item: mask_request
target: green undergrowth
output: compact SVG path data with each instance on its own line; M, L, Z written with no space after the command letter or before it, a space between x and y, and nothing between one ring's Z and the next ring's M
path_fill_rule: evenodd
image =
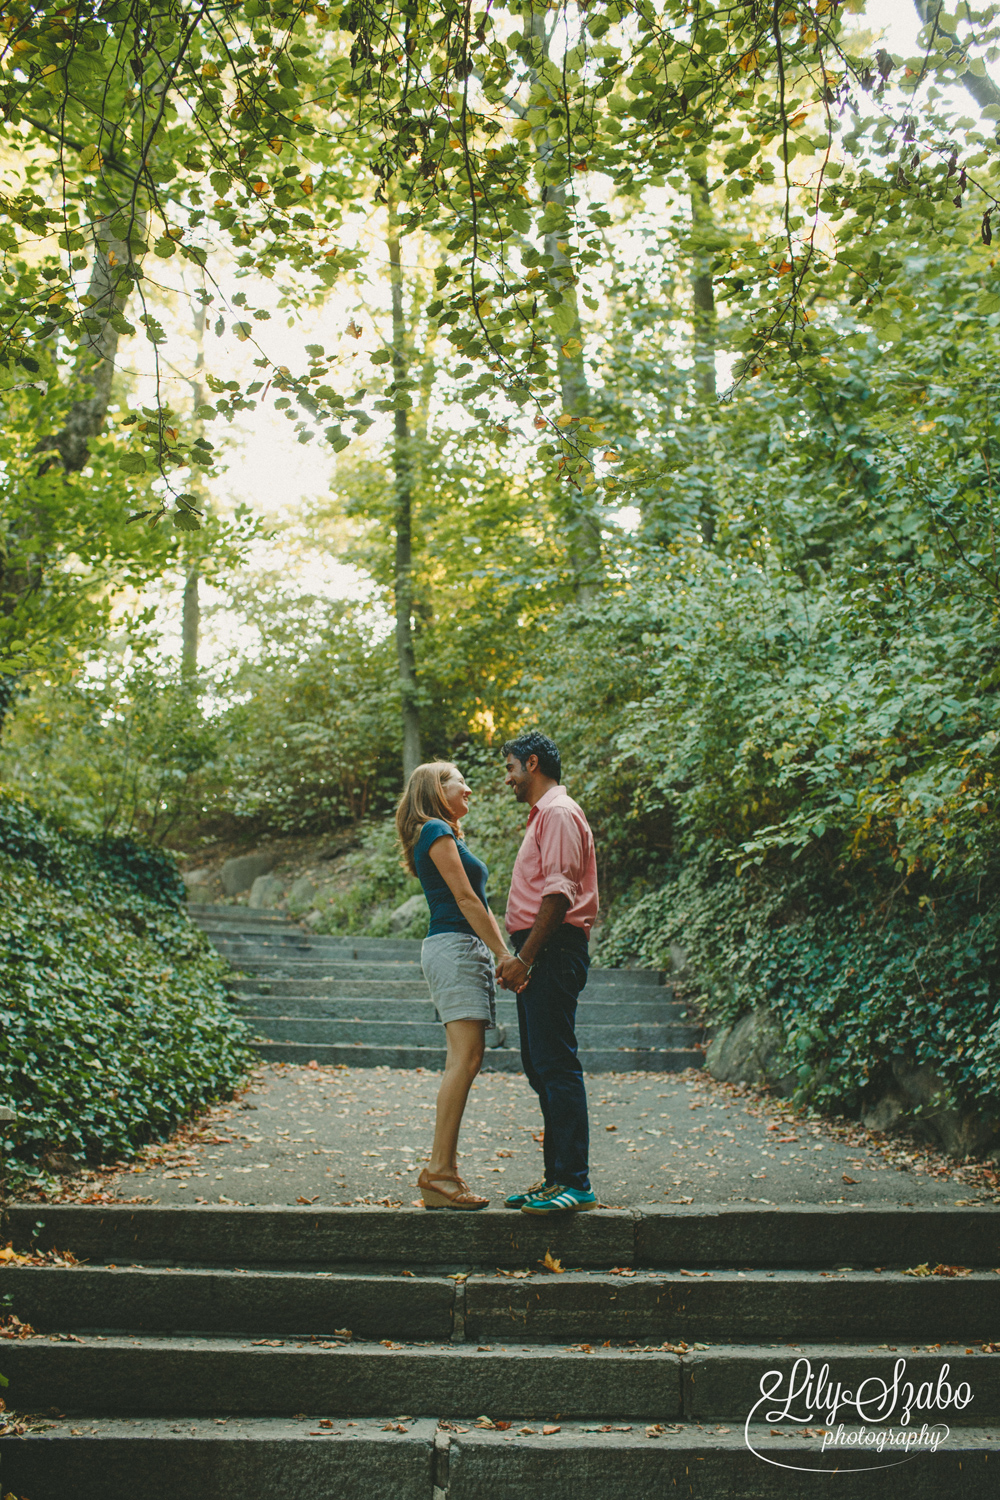
M361 834L360 847L347 856L345 863L349 878L318 903L322 916L316 930L327 934L354 934L381 937L391 934L390 914L412 896L421 894L421 884L402 867L394 817L371 821ZM493 764L482 768L478 759L468 752L455 758L474 789L469 812L463 824L463 834L472 852L489 867L488 896L492 908L502 922L513 865L523 833L525 813L496 775ZM425 902L411 922L394 936L419 939L426 935L429 917Z
M0 790L0 1099L19 1114L7 1167L15 1180L36 1174L44 1150L59 1147L81 1160L96 1161L128 1152L146 1140L163 1136L193 1111L237 1086L252 1060L223 984L225 966L184 913L184 888L172 860L160 850L125 839L97 839L54 826L33 806Z
M1000 882L995 869L980 878L936 883L918 873L903 879L890 867L785 862L779 870L752 868L739 875L716 847L706 847L655 889L637 890L617 901L602 947L602 962L668 965L670 944L682 944L704 989L706 1009L716 1022L729 1022L759 1007L769 1008L782 1023L788 1068L798 1076L800 1096L825 1105L857 1107L868 1087L884 1079L893 1055L933 1066L957 1103L1000 1110Z

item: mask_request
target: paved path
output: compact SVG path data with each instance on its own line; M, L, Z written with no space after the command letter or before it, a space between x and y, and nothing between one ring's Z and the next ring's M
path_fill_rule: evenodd
M678 1075L604 1074L587 1077L591 1114L593 1183L603 1205L617 1207L656 1202L911 1204L923 1206L992 1201L977 1169L958 1169L903 1143L878 1144L862 1129L795 1117L781 1102L747 1098L698 1071ZM387 1202L407 1204L416 1199L416 1178L429 1150L439 1074L430 1072L267 1065L239 1104L221 1107L169 1147L148 1147L146 1158L105 1185L117 1199L143 1198L165 1204L227 1201L248 1204ZM540 1118L534 1097L520 1075L481 1075L471 1096L461 1143L463 1168L470 1184L496 1202L511 1190L527 1186L541 1175Z

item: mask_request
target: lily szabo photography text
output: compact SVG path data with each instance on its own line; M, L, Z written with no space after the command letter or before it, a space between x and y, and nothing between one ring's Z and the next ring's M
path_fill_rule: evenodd
M0 0L0 1496L8 1500L524 1500L787 1499L853 1485L851 1500L995 1500L1000 1472L1000 569L996 547L1000 381L1000 8L912 0L172 0Z
M868 1468L863 1456L875 1453L892 1463L926 1452L934 1454L951 1436L947 1420L962 1421L975 1396L967 1379L953 1384L949 1362L942 1362L933 1376L925 1367L915 1377L907 1374L907 1360L900 1356L887 1377L870 1372L852 1389L832 1377L828 1362L815 1369L810 1358L798 1358L787 1373L779 1368L769 1370L760 1378L760 1398L750 1410L744 1428L747 1447L756 1453L754 1434L764 1435L762 1424L795 1423L805 1427L820 1420L825 1426L814 1434L820 1454L835 1454L836 1464L817 1466L817 1470ZM780 1458L759 1454L767 1462L781 1464ZM854 1450L849 1457L839 1450Z

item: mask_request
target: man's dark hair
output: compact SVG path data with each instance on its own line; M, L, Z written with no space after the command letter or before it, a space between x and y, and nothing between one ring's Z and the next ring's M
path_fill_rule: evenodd
M528 758L533 754L538 757L538 767L542 774L559 782L561 781L561 759L559 750L552 740L537 730L530 730L504 743L501 753L503 756L512 755L524 767Z

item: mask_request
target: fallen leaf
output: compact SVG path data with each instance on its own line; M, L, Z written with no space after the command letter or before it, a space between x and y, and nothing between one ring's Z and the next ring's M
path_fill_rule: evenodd
M547 1425L542 1428L543 1435L552 1435L561 1432L561 1427L557 1425Z
M842 1176L842 1180L845 1184L852 1185L857 1185L858 1180L844 1173Z
M555 1273L560 1274L564 1273L564 1268L558 1258L554 1257L549 1249L547 1249L544 1258L538 1263L548 1270Z

